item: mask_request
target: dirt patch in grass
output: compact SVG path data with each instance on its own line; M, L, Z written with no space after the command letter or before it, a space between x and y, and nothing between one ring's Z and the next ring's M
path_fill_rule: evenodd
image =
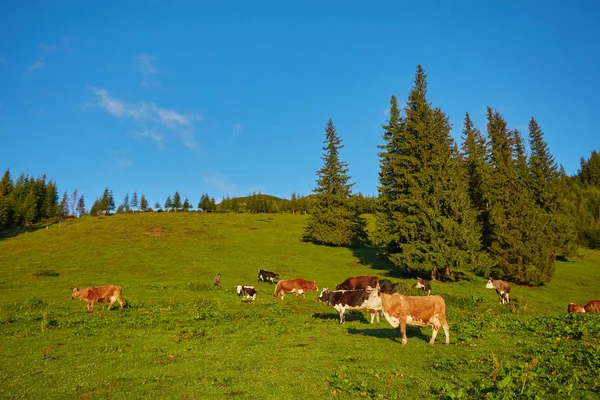
M143 233L146 235L152 237L163 236L165 235L164 229L161 227L155 227L150 230Z

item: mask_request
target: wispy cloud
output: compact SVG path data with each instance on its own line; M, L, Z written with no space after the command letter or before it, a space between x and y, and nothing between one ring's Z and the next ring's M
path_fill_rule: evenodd
M214 188L218 190L224 195L235 196L235 185L225 176L220 173L216 172L204 176L203 179L204 183L209 187Z
M37 70L45 69L46 66L44 57L42 55L38 60L34 62L31 66L26 69L23 74L25 75L29 75L36 71Z
M197 146L194 133L194 123L203 119L200 115L194 112L186 113L180 113L172 109L165 109L158 106L152 102L131 102L112 97L106 90L91 86L87 87L96 95L93 100L85 104L83 108L92 107L97 107L105 109L110 114L119 118L127 118L132 120L141 125L144 135L139 137L148 137L158 142L159 144L164 143L164 138L158 131L158 126L161 126L179 137L188 148L193 149Z
M139 71L142 75L142 79L141 86L148 87L152 85L156 85L160 86L160 82L152 76L158 73L158 69L155 64L157 58L149 54L138 54L135 58L135 62Z
M129 158L125 157L120 157L115 160L117 167L122 168L128 167L132 165L132 162Z
M150 128L149 130L143 131L132 132L129 134L135 138L144 139L148 138L156 142L158 146L161 150L164 150L165 146L166 139L164 135L159 132L156 128Z
M239 134L243 131L243 125L240 123L235 123L233 127L233 132L234 136L238 135Z
M39 44L38 47L39 51L37 52L40 54L37 60L23 72L23 75L30 75L36 71L46 68L46 56L59 51L70 51L70 40L68 37L64 36L60 42L55 44L45 45L47 44Z

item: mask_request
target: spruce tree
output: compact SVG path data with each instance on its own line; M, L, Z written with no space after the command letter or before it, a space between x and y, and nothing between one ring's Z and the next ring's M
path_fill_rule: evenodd
M353 184L349 183L348 164L340 160L339 151L343 146L331 118L326 126L322 159L324 163L322 168L317 171L317 185L313 192L315 196L315 207L308 220L308 225L305 229L304 239L319 244L335 246L357 246L366 239L365 229L366 223L364 219L360 217L358 210L352 206L351 198L352 194L351 189Z
M134 192L131 199L130 204L131 206L134 210L138 208L139 202L138 195L136 191L134 191Z
M85 202L84 197L82 194L79 198L77 205L77 212L80 217L86 214L85 206Z
M146 212L148 209L148 202L145 196L142 193L140 200L140 207L141 211Z
M389 123L384 126L384 145L380 146L380 163L379 184L380 212L377 218L377 237L383 255L399 268L418 273L428 272L434 268L442 269L447 266L476 269L484 268L485 261L480 251L480 230L477 224L475 212L472 210L468 192L467 175L457 148L450 135L450 126L447 116L439 109L433 109L426 99L427 87L426 76L421 66L417 66L415 81L405 106L405 117L400 116L396 98L392 97Z
M173 207L173 202L170 195L168 195L166 200L164 204L164 208L165 210L170 211Z
M172 204L172 206L175 211L179 211L180 210L182 205L181 200L181 196L178 191L176 191L173 197Z
M124 211L129 211L130 207L130 200L129 195L130 194L126 193L122 204L122 207Z

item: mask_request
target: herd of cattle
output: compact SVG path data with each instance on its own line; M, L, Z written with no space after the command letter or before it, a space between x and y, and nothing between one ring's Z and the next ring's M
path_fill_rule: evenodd
M346 311L366 309L370 314L372 323L382 315L395 328L400 327L403 346L407 342L406 325L420 327L431 326L433 331L430 344L434 343L439 329L443 328L445 335L445 344L449 343L449 326L446 320L446 308L444 299L438 295L431 295L431 283L418 277L415 287L423 290L425 296L406 296L398 293L401 283L394 283L385 279L380 279L376 276L357 276L348 278L333 290L323 288L317 300L334 308L339 314L339 324L344 324ZM319 291L316 282L298 278L280 280L277 273L261 269L258 274L258 281L276 283L274 298L283 301L286 294L304 295L309 291ZM117 301L123 309L122 289L118 286L101 286L85 289L74 288L70 299L81 299L86 301L88 311L92 313L95 302L109 302L108 309ZM501 304L510 303L510 285L503 281L490 278L486 285L487 289L495 289ZM593 300L582 306L571 302L568 307L568 313L593 313L600 312L600 300ZM252 286L238 285L236 289L238 296L252 302L256 297L256 288Z

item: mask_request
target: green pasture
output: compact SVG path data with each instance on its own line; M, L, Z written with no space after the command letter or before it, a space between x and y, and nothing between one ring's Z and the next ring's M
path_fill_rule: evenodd
M412 399L435 398L600 398L600 315L566 315L568 302L584 303L600 297L600 252L582 249L574 260L557 262L553 281L543 287L513 287L511 305L501 306L494 291L485 289L486 279L456 269L457 282L432 282L433 294L441 294L446 300L452 344L445 346L442 332L433 346L428 345L431 328L409 328L407 346L400 345L399 332L382 319L380 324L369 325L366 312L349 312L344 325L339 325L336 311L316 301L318 293L309 292L305 299L287 295L284 302L273 300L274 285L256 282L260 267L278 272L282 279L300 277L316 281L320 290L342 282L347 276L372 274L406 283L403 292L421 296L412 279L396 278L390 265L377 258L375 248L352 249L318 246L300 241L307 216L289 215L170 213L151 213L82 218L48 226L0 233L0 398L171 399L237 398L242 399L392 398ZM108 311L105 303L97 303L93 315L87 312L83 301L69 299L73 286L121 285L127 305ZM235 293L234 285L254 285L258 292L255 302L243 302ZM222 273L220 289L211 286L215 274Z

